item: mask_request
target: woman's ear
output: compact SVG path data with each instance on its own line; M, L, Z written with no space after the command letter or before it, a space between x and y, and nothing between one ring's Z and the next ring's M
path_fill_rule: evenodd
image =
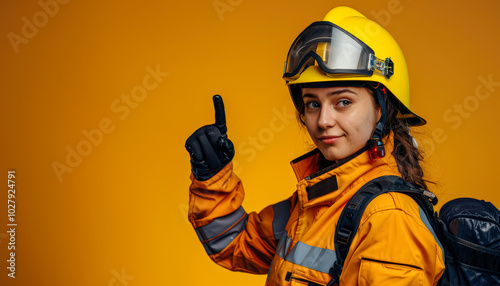
M374 108L375 106L376 116L377 118L376 122L379 122L380 118L381 120L382 113L382 109L380 105L377 101L376 97L375 92L373 89L364 87L372 97Z
M377 121L378 122L379 122L381 118L382 114L382 110L380 106L377 103L376 107Z

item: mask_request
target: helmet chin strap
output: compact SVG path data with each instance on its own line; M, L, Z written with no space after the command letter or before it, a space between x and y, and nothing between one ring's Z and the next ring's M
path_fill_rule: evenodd
M384 145L382 141L382 133L384 128L386 115L386 103L384 95L386 95L387 91L385 87L380 85L380 82L375 89L375 93L382 112L381 116L374 131L372 138L368 140L368 153L371 160L375 160L381 158L385 156L385 150Z

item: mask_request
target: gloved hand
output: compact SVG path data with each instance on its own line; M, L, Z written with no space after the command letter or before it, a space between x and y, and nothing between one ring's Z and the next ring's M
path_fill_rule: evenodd
M190 155L192 172L197 180L202 181L208 180L216 174L233 159L235 152L233 143L227 137L227 131L225 114L223 101L221 95L214 95L213 98L215 113L215 124L203 126L194 132L187 140L185 146Z

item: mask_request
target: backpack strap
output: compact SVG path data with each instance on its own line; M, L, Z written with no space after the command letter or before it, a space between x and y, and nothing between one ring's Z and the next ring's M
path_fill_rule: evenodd
M374 198L381 194L389 192L397 192L404 193L412 197L426 213L433 228L437 227L435 219L430 219L435 217L432 204L437 203L437 198L430 192L418 189L398 176L383 176L372 180L365 184L353 195L344 208L337 223L334 240L336 259L335 263L330 269L329 273L333 278L326 286L331 286L338 282L343 269L343 265L353 239L358 229L361 218L366 207Z

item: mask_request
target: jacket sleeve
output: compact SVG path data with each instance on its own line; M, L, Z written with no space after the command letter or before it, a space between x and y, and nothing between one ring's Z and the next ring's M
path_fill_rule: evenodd
M244 191L241 181L232 171L232 163L230 163L212 178L206 181L197 181L191 173L189 211L188 216L201 242L210 258L218 264L231 270L253 273L266 273L268 269L276 251L277 240L283 232L290 213L289 202L288 200L267 207L258 213L254 212L247 214L241 205L244 197Z
M376 198L369 204L364 213L346 259L340 281L340 285L436 285L444 270L444 251L425 215L414 200L404 194L388 193Z

